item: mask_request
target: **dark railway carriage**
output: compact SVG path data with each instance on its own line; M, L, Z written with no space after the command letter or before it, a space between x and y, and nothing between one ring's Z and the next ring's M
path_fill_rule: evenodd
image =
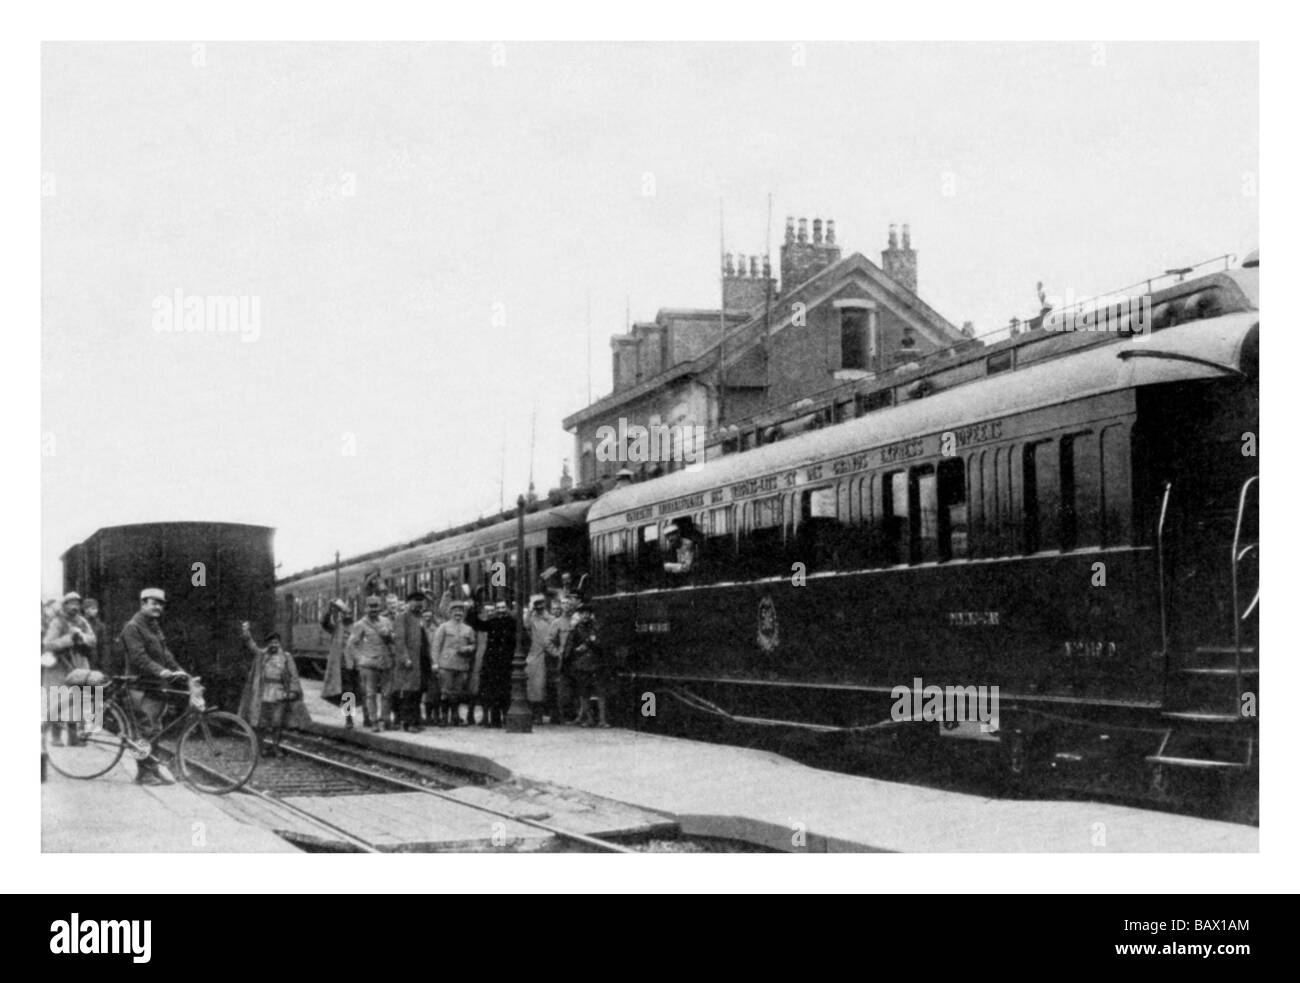
M111 670L123 673L121 648L115 642L124 625L139 609L139 592L147 586L163 588L168 601L162 624L170 647L184 668L202 677L211 702L235 710L250 662L238 628L243 620L269 630L275 617L273 528L230 523L172 522L105 527L63 554L64 588L101 601L101 615L113 641Z
M281 580L276 589L280 630L300 660L321 668L328 653L328 638L318 624L332 598L343 598L355 616L362 610L367 583L403 597L416 588L438 598L448 585L469 584L472 590L484 585L495 600L504 600L505 592L499 581L512 586L518 583L517 522L511 519L473 530L339 564ZM587 569L587 543L585 517L591 503L582 500L527 514L524 519L526 584L535 584L540 573L549 567L579 575ZM493 578L496 569L503 577Z
M657 723L743 718L831 732L890 721L897 686L999 686L1001 728L995 736L977 726L908 724L927 733L991 742L1014 772L1039 761L1084 763L1099 740L1125 746L1141 772L1159 786L1166 773L1250 774L1258 758L1251 694L1256 695L1258 346L1257 269L1216 276L1217 290L1235 290L1236 312L1172 325L1142 337L1053 338L1077 349L815 432L609 493L595 502L588 516L598 616L633 696L657 692ZM695 566L685 579L664 572L663 529L669 521L685 524L697 546Z

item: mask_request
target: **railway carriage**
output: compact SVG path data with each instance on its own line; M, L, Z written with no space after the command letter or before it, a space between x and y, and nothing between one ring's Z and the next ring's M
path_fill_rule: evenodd
M1216 274L1155 295L1154 332L1091 335L1032 332L1004 350L976 356L952 372L964 380L948 388L914 385L857 419L606 494L588 513L596 609L630 690L624 709L655 692L656 716L628 713L639 724L689 728L700 716L851 734L899 720L899 687L998 687L999 717L994 728L945 719L926 733L990 742L1013 774L1038 765L1111 769L1118 750L1159 790L1171 773L1240 777L1257 765L1258 268ZM696 545L695 565L685 578L664 572L666 524L685 526Z
M437 599L449 585L468 584L473 591L483 586L491 599L504 600L507 586L513 588L519 577L516 519L507 519L481 528L445 534L431 541L367 555L335 566L321 567L280 581L276 589L280 631L299 660L321 669L328 654L329 641L319 624L331 599L342 598L356 617L360 617L368 585L404 596L419 589ZM539 573L549 567L572 572L586 570L587 543L584 520L591 503L579 500L524 515L525 583L534 583Z
M243 620L270 626L275 612L273 542L274 530L268 527L220 522L164 522L105 527L63 554L64 588L98 600L111 643L110 671L125 673L124 653L116 641L124 625L140 609L139 592L146 587L162 587L169 603L161 622L170 647L182 666L203 678L209 701L226 709L236 708L250 661L238 628Z

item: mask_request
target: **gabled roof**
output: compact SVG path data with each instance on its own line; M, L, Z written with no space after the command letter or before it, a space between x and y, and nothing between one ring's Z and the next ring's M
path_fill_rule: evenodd
M886 305L932 343L942 348L966 340L959 330L915 294L889 277L865 255L856 252L828 266L803 283L774 299L769 325L769 313L764 307L749 312L748 320L726 331L726 364L731 365L748 355L762 339L765 324L770 336L790 326L793 316L792 305L802 302L807 309L818 306L850 283L856 284L872 299ZM566 417L561 423L568 431L586 420L641 397L679 378L698 374L712 367L723 344L721 340L712 344L693 360L679 363L651 378L613 393ZM665 308L659 314L719 316L717 311ZM728 311L725 316L733 321L736 312Z
M794 303L802 303L809 309L820 305L845 286L848 281L857 282L873 300L883 303L898 314L928 340L942 348L966 340L959 330L915 294L889 277L874 263L861 253L854 253L830 265L791 291L782 294L774 301L768 335L774 335L792 324ZM727 360L728 366L743 357L760 341L768 313L759 309L746 323L729 334ZM700 356L707 360L719 345L714 345Z

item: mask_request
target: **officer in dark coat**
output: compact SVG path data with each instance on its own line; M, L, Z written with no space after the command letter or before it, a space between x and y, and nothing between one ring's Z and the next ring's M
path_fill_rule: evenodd
M394 647L396 659L393 682L398 720L404 731L417 733L423 729L420 723L420 706L422 695L427 688L430 662L428 637L425 631L422 616L426 595L418 590L407 595L407 609L396 616L394 626Z
M484 711L482 726L501 727L511 699L511 674L517 636L517 626L507 604L493 605L489 603L482 606L482 615L477 605L469 612L466 621L474 630L485 633L487 638L479 687L478 700Z

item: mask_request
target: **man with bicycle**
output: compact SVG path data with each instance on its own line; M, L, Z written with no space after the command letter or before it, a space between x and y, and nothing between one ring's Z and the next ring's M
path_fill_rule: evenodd
M133 699L140 713L143 735L150 739L158 731L162 714L168 704L164 693L173 686L184 682L189 678L168 648L160 623L166 601L163 589L147 588L140 593L141 608L124 627L120 637L126 653L127 673L138 678L131 686ZM172 784L174 780L161 769L157 761L152 756L139 762L135 781L142 784Z

